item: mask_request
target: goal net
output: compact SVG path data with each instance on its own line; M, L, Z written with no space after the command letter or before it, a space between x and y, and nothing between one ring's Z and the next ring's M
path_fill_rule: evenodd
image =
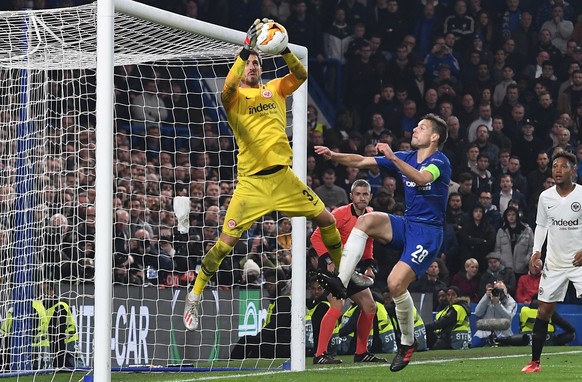
M204 292L200 330L187 332L182 323L184 299L196 276L202 257L217 238L236 182L236 146L219 99L224 80L238 50L244 34L123 0L124 10L136 6L136 14L114 12L114 76L113 167L110 174L97 171L98 138L103 132L97 111L97 4L43 11L0 12L0 172L0 363L0 376L47 374L63 368L89 373L105 365L96 365L95 324L111 320L111 370L239 370L243 368L280 368L289 355L268 356L266 351L236 353L235 346L242 336L255 336L261 349L289 347L289 339L278 332L304 336L302 309L275 318L268 309L272 299L264 280L273 275L281 294L289 294L290 258L295 253L304 264L305 233L293 232L293 250L290 220L276 213L257 222L229 255ZM107 215L113 232L111 253L96 253L96 218ZM279 57L263 57L264 81L287 74L284 61ZM293 135L292 119L302 121L306 113L306 102L288 101L289 136ZM103 205L95 187L99 177L111 180L112 206ZM179 227L173 204L180 196L188 199L187 228ZM104 285L94 272L99 261L112 268L112 285ZM95 293L105 289L112 290L111 314L95 301ZM275 337L256 336L268 321L279 323ZM294 231L305 230L305 225L293 220ZM296 276L297 285L305 292L305 279ZM205 33L189 32L187 25L194 25ZM141 12L149 13L148 20L135 16ZM293 354L302 364L304 354Z

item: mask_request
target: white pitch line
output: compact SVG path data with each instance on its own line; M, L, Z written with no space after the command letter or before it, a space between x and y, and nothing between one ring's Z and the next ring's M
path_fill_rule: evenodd
M186 379L165 380L165 382L189 382L215 380L220 380L271 375L286 373L290 373L290 371L278 370L274 370L272 371L268 371L252 373L215 376L207 376L198 378ZM466 357L450 359L438 359L412 362L409 366L422 365L428 364L456 362L460 360L466 360L470 361L495 359L504 358L515 358L532 356L530 352L526 354L520 354L499 356L481 357ZM357 366L357 368L384 367L388 367L390 364L356 364L347 364L344 366L319 367L314 369L307 369L305 370L311 372L326 371L333 369L352 369ZM568 354L578 354L582 353L582 350L571 350L573 351L568 351L552 353L544 353L543 356L563 355Z

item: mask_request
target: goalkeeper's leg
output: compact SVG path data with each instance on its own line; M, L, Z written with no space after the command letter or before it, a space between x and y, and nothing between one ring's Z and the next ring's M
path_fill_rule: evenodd
M192 292L187 294L184 310L183 321L186 328L191 331L197 329L199 325L200 305L202 292L209 281L218 269L223 259L233 250L233 245L226 244L221 237L203 258L200 270L195 281L194 287Z

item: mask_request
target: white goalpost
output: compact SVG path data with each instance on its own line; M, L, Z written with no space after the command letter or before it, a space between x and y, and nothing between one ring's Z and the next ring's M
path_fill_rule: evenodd
M285 229L286 218L277 213L264 219L274 221L274 230L258 221L222 265L204 293L200 330L188 333L182 324L183 303L206 250L216 237L236 181L236 147L219 99L224 80L246 33L178 15L129 0L99 0L89 5L51 10L0 12L0 202L0 377L33 376L65 370L93 374L95 381L111 381L111 371L166 371L266 369L288 368L295 371L305 370L306 218L291 218L292 232ZM231 359L230 354L239 337L259 332L267 315L270 298L258 280L249 280L251 259L263 269L276 267L281 275L292 273L291 294L290 359L245 358ZM288 102L288 131L294 150L293 169L301 179L306 180L307 84L302 85ZM281 57L263 57L264 81L284 75L288 72ZM175 197L186 197L190 201L187 228L179 227L172 204ZM291 44L290 48L307 67L307 49ZM256 236L262 237L258 247L252 244Z

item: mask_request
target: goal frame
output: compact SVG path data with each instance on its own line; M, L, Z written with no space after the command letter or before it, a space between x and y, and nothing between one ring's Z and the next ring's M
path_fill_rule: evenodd
M245 33L166 11L129 0L97 0L97 34L96 107L97 132L96 159L96 206L111 206L113 201L111 186L113 182L113 162L114 98L114 13L118 12L183 31L235 44L241 44L245 37ZM96 231L95 244L95 309L100 319L95 321L94 366L94 380L98 382L111 381L112 282L111 267L112 240L112 208L96 208L96 226L101 228ZM305 315L306 277L295 277L292 284L291 359L291 371L301 371L305 369ZM293 95L292 111L293 156L293 169L301 180L306 181L307 131L307 83L304 83ZM306 275L306 218L296 216L292 221L292 254L293 258L292 271L294 275ZM305 67L307 67L307 48L289 43L289 48L294 52Z

